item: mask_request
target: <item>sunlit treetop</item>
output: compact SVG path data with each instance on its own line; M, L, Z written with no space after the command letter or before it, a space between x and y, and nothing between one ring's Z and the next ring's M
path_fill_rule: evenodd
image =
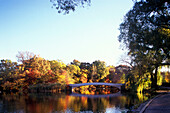
M84 7L86 5L90 5L91 1L92 0L50 0L51 3L53 3L53 7L57 9L58 11L58 13L62 13L67 14L71 11L75 11L76 7L80 6Z

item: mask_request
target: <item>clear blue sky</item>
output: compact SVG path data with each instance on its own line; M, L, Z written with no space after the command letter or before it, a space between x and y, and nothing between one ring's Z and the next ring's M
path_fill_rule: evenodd
M118 65L120 56L124 53L120 48L118 40L119 30L119 25L123 20L124 15L132 8L133 4L132 0L92 0L91 6L84 8L78 7L76 11L69 14L68 15L58 14L56 9L52 8L52 3L50 3L50 0L0 0L0 59L10 59L13 61L17 61L16 54L20 51L27 51L32 52L48 60L62 60L66 65L75 59L76 59L82 62L87 62L91 63L96 60L105 61L107 65Z

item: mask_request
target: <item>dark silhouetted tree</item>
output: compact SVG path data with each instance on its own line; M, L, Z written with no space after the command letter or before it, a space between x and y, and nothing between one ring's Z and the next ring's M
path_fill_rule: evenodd
M140 68L140 72L137 74L140 76L145 75L143 74L149 72L151 73L152 85L153 87L157 87L157 75L158 67L162 65L169 65L170 63L170 51L169 53L170 45L170 14L169 12L170 4L168 0L139 0L141 1L136 1L133 7L126 15L123 22L120 25L120 30L119 41L124 43L124 44L129 51L129 53L128 53L131 57L132 65ZM155 70L154 75L153 77L153 70Z

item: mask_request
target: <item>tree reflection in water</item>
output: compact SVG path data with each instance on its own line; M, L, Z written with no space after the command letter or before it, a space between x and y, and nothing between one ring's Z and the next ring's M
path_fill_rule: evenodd
M89 85L85 86L82 86L74 88L73 91L75 93L83 94L92 95L107 94L111 94L116 93L120 91L118 88L112 86L98 85Z
M104 112L112 110L113 111L118 112L125 111L125 112L130 109L131 109L132 106L136 104L139 104L140 101L137 96L138 95L134 96L131 95L131 97L127 95L127 96L108 97L102 98L97 98L79 97L67 95L63 93L59 94L38 94L18 95L10 95L12 94L8 95L4 94L5 95L0 96L0 111L3 112L21 112L26 113L24 112L33 113L50 113L54 112L61 113L70 113L87 111L90 112ZM145 99L147 98L143 98L141 99ZM140 100L143 101L145 100Z

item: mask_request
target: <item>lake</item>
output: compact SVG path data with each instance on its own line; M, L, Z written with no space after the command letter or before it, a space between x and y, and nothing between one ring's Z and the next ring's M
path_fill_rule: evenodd
M99 113L97 112L104 113L125 113L132 109L133 106L138 104L141 103L149 98L149 95L137 94L128 94L124 95L122 94L115 96L105 95L104 97L100 97L100 95L96 96L76 95L70 95L63 93L58 94L50 93L47 94L41 93L37 94L22 94L24 95L18 94L2 94L0 97L0 112L5 113L33 113L84 113Z

